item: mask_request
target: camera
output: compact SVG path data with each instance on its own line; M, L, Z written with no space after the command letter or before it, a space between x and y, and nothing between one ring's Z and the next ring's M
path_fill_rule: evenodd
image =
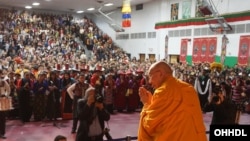
M212 104L216 104L220 99L220 97L216 95L215 97L214 95L211 101Z
M104 134L107 140L112 140L112 137L109 133L110 129L108 128L104 128Z
M96 102L103 103L104 100L102 95L98 94L96 94L95 98Z

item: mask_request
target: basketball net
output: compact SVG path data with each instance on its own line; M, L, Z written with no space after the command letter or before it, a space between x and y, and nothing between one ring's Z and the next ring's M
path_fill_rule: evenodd
M214 30L215 35L219 35L223 33L223 28L221 27L217 27L219 28L216 28L215 32Z

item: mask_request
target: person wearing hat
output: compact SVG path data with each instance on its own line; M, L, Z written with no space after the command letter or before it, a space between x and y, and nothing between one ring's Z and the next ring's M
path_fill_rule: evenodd
M0 94L1 98L7 98L5 97L9 96L10 92L10 86L7 81L4 80L3 78L4 78L2 70L0 70ZM5 132L6 128L6 109L2 109L2 108L1 106L0 113L0 138L5 139L6 139L5 134L6 130ZM0 105L4 105L3 103L0 103ZM2 102L2 100L0 101L1 102Z
M89 84L85 83L85 74L83 73L82 72L79 76L78 81L67 88L67 91L70 97L73 101L73 122L72 129L71 133L76 133L78 120L80 119L78 119L77 110L77 104L78 100L84 97L85 93L85 92L89 86Z
M76 82L75 79L71 78L70 73L69 71L64 71L63 74L63 76L61 80L61 88L60 86L61 93L62 99L61 97L62 111L62 115L63 119L71 119L72 117L72 107L73 101L70 97L70 96L67 91L67 90L70 86Z
M96 92L100 95L103 95L103 91L104 85L105 76L103 74L103 67L101 65L97 64L95 67L95 68L90 80L90 85L95 88Z
M137 77L136 80L137 78L137 83L141 86L145 85L145 80L146 82L144 75L143 77L144 71L140 68L136 70Z
M198 94L201 108L202 110L207 102L208 103L211 98L212 94L212 80L211 80L209 75L210 71L208 67L204 67L200 76L197 76L196 80L195 81L194 87Z
M79 78L77 78L80 72L79 67L78 69L78 64L75 64L75 67L71 68L70 73L71 71L71 78L73 78L77 80Z
M104 102L106 109L110 112L108 113L113 114L114 112L114 100L113 102L114 96L113 98L114 94L114 93L116 89L115 84L115 80L113 79L113 75L115 75L111 72L109 72L106 76L106 78L104 82Z
M146 76L144 75L144 71L140 68L139 67L136 71L136 82L139 87L145 87L146 89L151 91L152 93L153 91L152 87L148 84ZM142 104L139 100L139 107L142 107Z
M114 105L118 112L123 112L123 111L126 107L126 96L128 84L125 77L126 73L122 70L119 70L118 73L119 76L117 77L115 81L116 87L116 92L114 96Z
M85 83L86 83L90 84L90 80L92 75L90 71L89 70L89 65L87 65L84 63L83 63L80 68L80 72L85 74Z
M126 80L128 85L126 95L127 112L133 112L137 109L139 105L139 100L140 102L138 92L140 86L139 85L136 80L136 75L135 77L130 69L126 71Z

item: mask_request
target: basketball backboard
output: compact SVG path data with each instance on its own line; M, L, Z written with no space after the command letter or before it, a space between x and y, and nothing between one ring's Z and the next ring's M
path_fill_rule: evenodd
M216 18L205 19L205 20L209 26L209 29L210 27L211 31L216 32L218 32L218 30L224 31L228 31L232 30L232 27L228 24L224 18L225 17L214 17Z

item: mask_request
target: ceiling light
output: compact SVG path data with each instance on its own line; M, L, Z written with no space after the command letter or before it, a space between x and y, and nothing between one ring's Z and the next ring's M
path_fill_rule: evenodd
M36 6L40 5L40 3L36 2L35 2L31 5Z
M44 0L50 2L52 0Z
M91 11L95 10L95 8L89 8L86 10Z
M33 7L29 6L25 6L26 9L31 9Z
M112 3L106 3L108 4L104 4L104 6L112 6L114 4Z
M81 10L80 10L75 13L80 13L78 14L85 12Z

